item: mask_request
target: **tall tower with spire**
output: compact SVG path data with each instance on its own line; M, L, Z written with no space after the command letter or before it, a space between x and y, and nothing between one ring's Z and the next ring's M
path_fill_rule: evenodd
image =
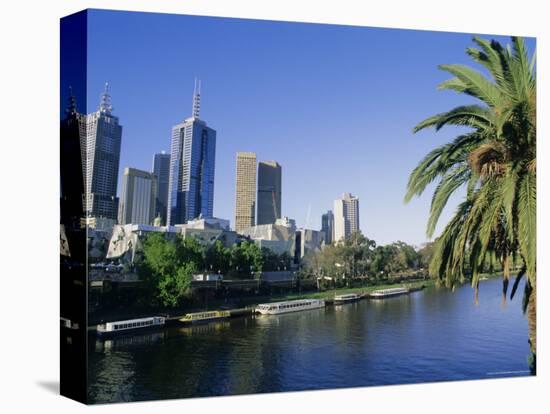
M98 110L85 116L85 121L82 125L81 138L82 163L84 182L84 204L87 217L106 218L116 222L118 211L118 203L117 190L122 130L118 117L114 116L109 88L109 84L105 83L104 91L101 96Z
M208 126L205 121L199 118L200 113L201 83L195 79L191 116L172 128L167 219L167 225L183 224L197 217L213 217L216 137L216 131Z
M84 182L82 173L81 146L81 136L82 124L85 116L78 114L77 103L71 87L69 87L69 95L65 111L65 117L61 120L60 129L60 171L61 193L60 207L61 213L61 222L68 228L76 229L80 227L80 221L84 214L83 211L82 195L84 192Z

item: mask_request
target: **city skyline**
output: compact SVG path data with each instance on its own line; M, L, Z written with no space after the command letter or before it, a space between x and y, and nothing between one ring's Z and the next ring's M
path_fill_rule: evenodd
M90 27L89 47L89 84L92 91L107 79L113 86L118 115L124 120L125 134L123 145L121 165L146 169L152 154L168 147L170 127L187 111L192 79L198 75L205 81L208 104L205 111L207 120L218 130L214 216L234 219L235 153L244 150L257 153L258 159L277 159L285 168L283 186L288 197L283 201L282 214L296 219L300 225L315 229L321 228L321 215L330 208L335 197L346 191L370 202L361 204L361 228L366 236L382 244L400 240L418 245L427 240L424 230L430 198L425 196L404 206L403 200L408 174L427 151L446 141L456 133L452 128L437 134L428 131L413 137L412 127L436 108L472 102L466 98L437 92L436 85L446 77L437 68L438 63L467 63L463 50L470 45L471 34L442 33L436 38L431 37L432 32L408 30L370 30L366 27L334 27L310 24L180 16L159 17L137 13L129 20L118 12L91 11L97 15ZM184 40L197 32L196 59L187 67L176 54ZM107 38L117 38L116 60L133 62L132 68L122 64L113 69L102 62L114 57L115 50L101 48ZM452 198L440 222L453 213L457 198ZM140 34L140 20L147 15L149 31ZM230 62L224 71L216 70L220 60ZM264 43L269 43L271 56L262 55ZM481 36L506 41L503 36ZM413 75L417 82L404 84ZM408 76L399 76L405 66ZM533 47L534 39L528 39L528 47ZM88 108L94 98L88 95ZM397 57L404 63L395 66ZM289 37L297 40L289 46ZM143 108L137 102L149 102ZM146 63L141 55L149 56ZM326 50L332 51L328 60ZM140 88L131 87L139 82Z

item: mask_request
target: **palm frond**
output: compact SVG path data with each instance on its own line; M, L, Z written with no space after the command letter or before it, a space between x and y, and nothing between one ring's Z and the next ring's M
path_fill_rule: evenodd
M502 101L505 98L499 88L495 84L491 82L481 73L465 65L457 64L451 65L440 65L439 68L450 73L460 80L464 84L464 88L460 92L470 95L480 100L490 107L497 107ZM444 83L439 85L439 89L444 89L448 86Z
M518 238L520 251L525 261L529 280L534 286L536 279L536 177L531 173L526 173L522 178L519 184L518 203Z
M450 111L438 114L428 118L422 121L413 128L413 132L416 133L427 128L434 127L436 131L441 129L444 125L467 126L482 129L490 127L493 123L490 111L478 105L467 105L463 106L460 106Z

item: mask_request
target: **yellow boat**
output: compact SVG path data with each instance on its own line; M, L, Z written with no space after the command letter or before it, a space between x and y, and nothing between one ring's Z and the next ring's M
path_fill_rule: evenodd
M199 312L186 314L185 316L179 319L180 322L193 324L206 323L222 320L230 317L230 311L206 311L204 312Z

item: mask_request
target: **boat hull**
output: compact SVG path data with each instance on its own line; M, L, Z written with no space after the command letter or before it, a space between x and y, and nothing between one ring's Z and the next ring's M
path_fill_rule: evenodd
M411 292L407 290L407 291L394 292L388 293L380 293L382 294L371 293L369 297L373 299L381 299L398 296L408 294Z
M221 321L226 320L230 317L224 316L220 317L218 317L205 319L188 321L179 321L185 325L202 325Z
M315 306L304 308L299 309L279 310L273 311L257 310L257 313L259 313L263 315L276 315L283 314L294 313L311 310L324 308L326 306L324 305L318 305L320 306Z
M362 298L360 297L355 297L357 298L343 299L334 299L334 303L335 305L339 305L356 302L360 300Z

